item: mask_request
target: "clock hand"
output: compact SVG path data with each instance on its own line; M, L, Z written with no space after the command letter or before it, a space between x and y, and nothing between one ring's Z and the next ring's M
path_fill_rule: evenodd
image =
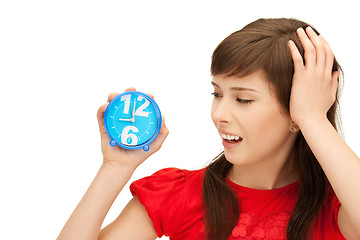
M134 101L134 105L132 113L132 118L130 119L121 119L120 117L119 121L129 121L133 123L135 122L134 113L135 115L135 109L136 101Z
M121 121L131 121L131 119L118 119Z
M131 122L134 123L135 121L135 117L134 119L135 112L136 100L134 100L134 102L132 114Z

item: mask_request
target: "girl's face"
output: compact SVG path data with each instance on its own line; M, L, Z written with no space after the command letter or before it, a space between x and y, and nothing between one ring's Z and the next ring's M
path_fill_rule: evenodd
M245 165L264 162L271 163L283 163L289 156L296 138L296 134L290 131L293 124L289 114L284 111L276 99L262 71L258 71L243 78L233 77L226 77L222 75L214 76L212 83L214 87L214 98L211 111L212 119L223 141L224 151L225 156L228 161L236 165Z

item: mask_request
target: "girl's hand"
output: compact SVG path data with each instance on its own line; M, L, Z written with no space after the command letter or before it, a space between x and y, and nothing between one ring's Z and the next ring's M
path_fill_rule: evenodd
M97 115L100 133L101 139L101 146L103 157L103 164L112 164L116 166L125 167L129 168L132 170L134 170L151 155L160 149L162 144L167 136L169 132L165 124L165 118L162 119L162 126L158 136L150 145L150 149L147 153L142 149L130 150L122 148L118 146L112 147L109 145L110 139L106 132L104 124L104 114L107 107L111 100L119 94L113 93L108 96L107 104L102 105L99 109ZM125 91L136 91L136 88L129 88ZM154 96L150 95L152 98Z
M338 82L337 80L339 75L338 71L332 72L334 56L328 44L322 36L318 36L311 27L307 27L305 32L303 28L298 28L297 33L305 52L305 66L303 60L303 59L293 41L289 40L289 46L294 65L294 71L292 87L290 99L290 114L293 121L300 126L303 120L304 121L315 118L325 118L328 111L335 101Z

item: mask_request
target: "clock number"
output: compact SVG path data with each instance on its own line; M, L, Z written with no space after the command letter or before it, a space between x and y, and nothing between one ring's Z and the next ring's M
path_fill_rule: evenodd
M148 117L149 114L150 113L143 110L145 109L149 106L150 102L148 100L141 96L138 96L137 100L139 101L143 101L141 100L145 99L144 105L143 103L138 109L137 108L134 115L138 116L147 117ZM129 94L130 95L125 95L121 97L121 101L125 101L124 112L122 113L126 114L129 114L130 105L131 101L131 95Z
M121 139L121 143L126 145L137 145L138 141L138 140L137 136L133 133L128 133L131 131L135 132L139 132L139 130L134 126L127 126L123 129ZM129 137L131 139L131 143L129 144L128 141Z
M129 112L131 97L131 95L125 95L121 97L121 101L125 101L124 112L124 114L128 114Z
M145 99L145 103L142 105L136 110L135 115L138 116L148 117L149 113L150 112L145 112L144 109L145 109L149 106L150 102L146 99ZM140 101L142 101L144 98L145 97L139 96L137 100Z

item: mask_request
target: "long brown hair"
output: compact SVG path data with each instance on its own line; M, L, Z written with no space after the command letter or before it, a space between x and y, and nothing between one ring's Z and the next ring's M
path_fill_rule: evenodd
M222 74L228 77L233 76L243 77L259 70L263 70L279 102L285 111L289 113L289 105L294 67L290 52L287 44L290 39L294 41L304 58L304 50L295 31L300 27L305 29L309 24L298 20L281 18L282 19L259 19L249 24L242 29L232 34L223 40L215 50L212 56L211 72L213 76ZM297 200L287 226L287 240L305 240L311 237L311 228L323 205L329 189L329 184L325 174L301 133L299 131L294 147L299 178L299 187ZM236 194L226 182L225 178L232 166L226 159L222 152L206 169L203 182L203 210L207 240L223 240L228 239L237 223L240 215L240 208L238 199ZM327 117L335 129L339 129L338 103L339 87L336 100L328 112ZM340 65L334 59L333 70L342 73ZM318 35L319 33L313 28Z

